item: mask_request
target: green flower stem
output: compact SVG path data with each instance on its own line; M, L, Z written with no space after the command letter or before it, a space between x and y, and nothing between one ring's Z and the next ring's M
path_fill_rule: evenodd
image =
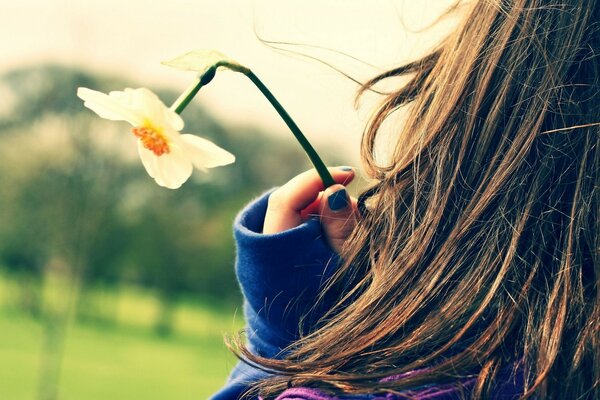
M202 87L210 82L214 78L216 70L216 67L212 67L199 77L196 83L186 90L174 103L171 107L177 114L181 114L181 113L187 106L195 96Z
M199 78L198 81L184 92L182 94L173 104L170 108L180 115L187 106L198 92L203 85L201 83Z
M270 91L252 71L248 70L244 74L252 81L268 100L276 110L294 135L302 147L317 171L325 187L333 186L335 182L328 170L316 151L287 112Z
M217 68L221 66L243 74L248 77L268 100L278 113L292 132L302 147L317 171L326 188L336 183L316 151L287 112L270 91L254 73L249 69L238 64L223 61L218 63L206 71L203 75L199 77L198 81L182 94L171 107L175 112L179 114L183 111L198 92L202 86L206 85L214 78Z

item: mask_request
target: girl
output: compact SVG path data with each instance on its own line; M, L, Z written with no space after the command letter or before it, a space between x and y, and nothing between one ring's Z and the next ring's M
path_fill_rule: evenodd
M315 172L306 172L248 206L236 220L235 233L238 245L237 273L245 298L248 342L233 345L242 360L215 399L254 398L303 399L504 398L600 399L600 307L598 284L600 269L600 105L600 0L481 0L470 3L464 23L428 56L375 77L363 87L363 91L390 77L407 76L407 83L389 96L374 116L364 135L362 157L374 185L356 200L349 198L343 186L355 176L351 168L331 169L337 184L324 191ZM383 121L403 105L410 110L386 164L374 160L376 139Z

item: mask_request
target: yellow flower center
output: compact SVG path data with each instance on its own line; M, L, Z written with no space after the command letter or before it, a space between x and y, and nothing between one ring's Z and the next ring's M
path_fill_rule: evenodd
M167 140L160 132L153 128L146 126L141 127L136 127L132 128L132 132L135 136L139 138L145 148L153 152L156 156L160 156L166 153L169 153L170 151L169 145Z

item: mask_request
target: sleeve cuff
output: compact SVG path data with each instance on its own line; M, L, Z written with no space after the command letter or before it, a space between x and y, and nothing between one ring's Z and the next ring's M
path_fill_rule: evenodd
M284 257L291 251L296 254L308 246L314 247L320 253L333 253L325 243L320 224L319 219L310 219L298 226L275 234L266 234L262 233L269 197L273 190L267 192L252 202L238 214L234 223L234 233L238 247L238 252L248 249L260 255L266 251L269 255Z
M250 342L256 344L257 349L270 349L264 353L273 353L275 349L280 349L299 337L300 330L299 321L304 316L306 327L321 316L326 306L321 304L317 311L314 307L317 297L323 285L334 273L339 263L339 258L327 245L318 219L312 219L294 228L275 234L261 234L270 192L267 192L244 209L237 217L234 226L234 232L237 248L236 272L245 300L245 307ZM270 356L275 354L262 354Z

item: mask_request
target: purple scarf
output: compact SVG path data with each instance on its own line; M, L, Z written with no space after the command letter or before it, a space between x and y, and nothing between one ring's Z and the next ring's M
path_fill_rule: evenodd
M419 400L453 400L457 399L470 398L472 390L477 378L471 378L462 381L460 385L450 384L423 387L416 390L408 390L400 394L385 393L365 395L333 396L328 395L317 389L307 388L290 388L279 395L275 400L404 400L408 399ZM498 383L492 395L492 398L505 400L512 399L517 399L521 393L524 385L522 367L519 363L515 371L511 368L505 368L498 377ZM410 374L418 373L418 371L413 371L408 373L389 377L382 381L394 380Z
M462 391L453 386L430 387L417 391L407 391L402 395L394 394L390 393L384 394L348 396L331 396L324 393L317 389L307 388L292 388L285 391L276 398L276 400L364 400L404 400L408 399L419 400L443 400L458 399L465 395L468 397L471 390L475 379L467 381L463 384Z

